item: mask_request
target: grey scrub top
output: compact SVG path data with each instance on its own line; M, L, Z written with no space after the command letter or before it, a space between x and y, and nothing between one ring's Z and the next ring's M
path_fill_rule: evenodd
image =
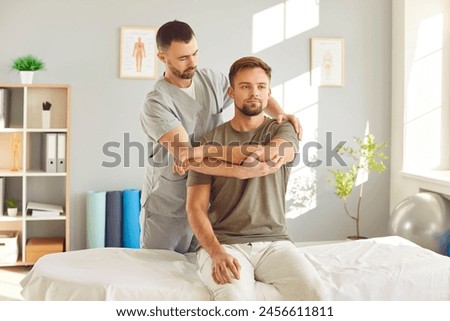
M153 90L146 97L141 113L141 123L149 142L149 156L142 193L141 204L152 213L172 217L186 216L185 208L187 175L182 176L172 173L173 157L158 141L164 134L181 125L186 129L192 145L196 144L202 136L228 119L223 119L224 109L232 105L232 100L226 92L229 86L227 78L223 74L207 69L199 69L193 77L196 101L180 89L166 81L163 77L158 80Z

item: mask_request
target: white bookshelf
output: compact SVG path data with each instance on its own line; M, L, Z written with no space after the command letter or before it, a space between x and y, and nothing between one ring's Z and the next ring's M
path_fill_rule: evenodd
M9 125L5 128L0 128L0 177L5 178L5 199L12 198L20 199L19 212L16 217L7 216L6 211L0 214L0 230L17 230L19 234L19 258L15 265L30 265L27 261L25 247L28 240L33 237L63 237L65 241L65 249L70 249L69 221L69 168L70 132L69 128L70 108L70 97L71 89L69 85L61 84L34 84L28 85L5 83L0 83L0 88L9 90ZM42 137L46 133L62 133L66 134L65 153L65 172L47 172L41 169ZM64 214L56 217L34 217L26 213L27 205L29 201L61 205L64 209ZM11 145L11 141L14 135L19 136L20 144L19 171L11 171L13 158ZM42 128L42 103L47 101L51 102L51 123L49 128Z

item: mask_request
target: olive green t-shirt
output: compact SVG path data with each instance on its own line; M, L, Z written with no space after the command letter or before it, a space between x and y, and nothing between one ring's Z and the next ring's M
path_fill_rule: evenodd
M291 240L285 224L285 196L290 170L289 164L283 166L275 173L264 176L242 180L235 178L206 175L190 170L187 185L211 184L210 206L208 213L214 232L220 243L229 244L263 241ZM239 132L233 129L228 121L205 135L202 140L203 144L237 145L258 144L267 145L273 138L282 138L294 147L296 153L298 149L298 141L297 136L291 123L285 122L279 124L274 120L266 117L264 123L256 129L249 132Z

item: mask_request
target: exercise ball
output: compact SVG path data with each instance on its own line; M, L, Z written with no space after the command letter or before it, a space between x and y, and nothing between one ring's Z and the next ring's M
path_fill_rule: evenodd
M404 200L394 209L389 222L389 231L391 235L397 235L409 240L423 247L445 255L449 255L450 239L450 200L436 193L426 192L420 192Z

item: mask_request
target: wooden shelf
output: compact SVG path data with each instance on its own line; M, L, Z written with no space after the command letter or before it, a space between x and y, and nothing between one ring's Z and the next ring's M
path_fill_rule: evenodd
M15 198L19 200L19 214L14 217L0 214L0 230L15 230L19 232L18 244L21 255L15 264L0 265L1 266L22 266L31 265L27 262L25 246L30 238L62 237L65 241L64 248L70 250L70 213L69 194L69 170L70 112L71 86L66 84L34 84L0 83L0 88L9 90L9 127L0 129L0 152L2 156L0 160L0 175L5 181L5 198ZM42 136L46 133L64 133L66 138L65 149L65 172L46 172L41 169L41 157ZM24 214L29 201L34 202L62 205L65 210L64 215L53 217L34 217ZM11 171L8 167L12 162L11 140L15 134L19 134L20 142L19 171ZM42 128L42 104L48 100L52 105L50 128Z

